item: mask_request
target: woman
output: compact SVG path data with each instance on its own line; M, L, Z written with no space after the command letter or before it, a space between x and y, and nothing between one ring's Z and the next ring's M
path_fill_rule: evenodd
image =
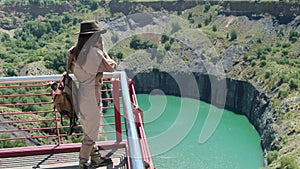
M82 169L88 168L88 166L97 167L104 166L112 163L111 159L107 159L101 156L98 147L95 143L98 136L100 123L101 107L100 89L102 82L103 72L113 72L116 65L115 61L112 60L104 49L101 35L107 31L100 29L98 22L94 21L86 21L81 23L77 45L69 50L67 54L68 58L67 64L69 69L73 72L79 82L78 97L78 101L82 125L84 131L82 144L79 155L79 168ZM90 156L91 158L91 164L88 163Z

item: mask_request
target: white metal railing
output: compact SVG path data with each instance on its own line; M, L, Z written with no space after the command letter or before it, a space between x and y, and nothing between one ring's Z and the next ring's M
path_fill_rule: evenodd
M140 169L144 168L142 151L140 145L139 138L132 108L132 104L130 98L127 79L126 74L123 70L119 72L113 72L111 73L105 72L103 78L119 78L121 83L121 91L123 102L124 110L124 114L126 118L125 123L126 123L128 148L131 161L131 167L134 169ZM5 77L0 77L0 84L22 83L31 82L52 81L56 81L62 76L59 74L57 75L47 75L31 76L27 76ZM76 78L73 74L69 75L75 80L77 79Z

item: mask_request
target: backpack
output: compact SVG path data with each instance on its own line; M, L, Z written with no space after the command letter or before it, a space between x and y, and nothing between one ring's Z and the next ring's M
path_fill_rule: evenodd
M69 119L70 123L70 127L69 134L73 134L73 127L77 125L76 122L78 121L78 117L76 112L72 95L73 81L72 79L67 72L66 72L62 74L62 76L58 82L54 82L51 86L51 88L54 92L54 99L53 97L54 109L56 109L60 113L61 119L61 125L64 125L63 122L64 119Z

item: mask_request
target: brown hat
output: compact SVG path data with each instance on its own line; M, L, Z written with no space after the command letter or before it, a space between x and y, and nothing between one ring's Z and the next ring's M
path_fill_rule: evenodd
M85 21L81 23L80 26L80 32L77 32L77 34L92 34L98 32L100 32L102 34L106 33L108 31L104 29L101 29L98 22L96 21Z

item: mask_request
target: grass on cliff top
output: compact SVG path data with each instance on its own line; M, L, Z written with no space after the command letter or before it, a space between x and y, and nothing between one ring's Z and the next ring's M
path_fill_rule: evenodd
M266 31L265 24L271 24L257 21L251 21L246 16L242 17L230 16L227 17L217 16L215 12L220 7L216 5L211 7L208 11L204 12L204 5L189 9L184 12L183 17L191 21L196 27L200 23L201 25L200 30L205 33L212 42L216 42L220 41L220 43L216 43L215 47L216 51L221 52L232 44L244 45L248 47L249 49L248 53L244 56L228 75L238 79L241 79L249 81L259 85L258 88L274 97L280 100L298 95L300 90L300 63L299 59L300 53L297 49L300 47L300 38L295 42L289 42L289 30L284 30L283 26L276 28L286 33L278 35L278 32L272 30ZM237 35L236 39L230 41L230 35L231 31L235 31Z

